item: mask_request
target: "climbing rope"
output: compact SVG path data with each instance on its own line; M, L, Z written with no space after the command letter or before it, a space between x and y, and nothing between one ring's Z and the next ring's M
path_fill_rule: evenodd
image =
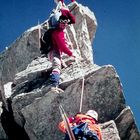
M84 75L82 71L79 72L81 72L82 80L82 85L81 92L80 103L80 107L79 112L83 112L82 111L83 97L84 93L84 84L85 80ZM68 41L72 44L72 42L71 41L68 33L66 29L66 34ZM77 58L76 59L76 63L78 67L79 68L80 68ZM74 53L74 49L72 45L71 45L72 50Z
M85 79L83 75L82 86L81 94L80 103L80 107L79 112L82 112L82 105L83 101L84 89L84 85Z
M38 41L39 45L39 48L41 48L40 37L41 39L41 26L39 22L39 19L38 21L38 39L39 43Z
M65 127L69 136L70 140L76 140L72 130L69 124L68 118L66 114L64 109L60 103L59 108L60 112L65 125Z

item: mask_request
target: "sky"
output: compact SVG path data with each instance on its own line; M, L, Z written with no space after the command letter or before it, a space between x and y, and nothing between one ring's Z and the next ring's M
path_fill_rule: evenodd
M114 66L119 76L123 86L124 94L126 100L126 104L130 106L134 114L134 116L138 127L140 131L140 26L140 0L77 0L77 2L89 7L94 13L96 17L98 25L95 38L93 45L94 55L94 62L98 65L102 66L105 65L110 64ZM1 0L0 9L0 52L4 50L4 48L9 46L18 37L29 28L38 24L38 19L42 23L48 18L50 13L55 6L53 0L22 0L24 1L16 0ZM66 4L70 3L70 0L65 0Z

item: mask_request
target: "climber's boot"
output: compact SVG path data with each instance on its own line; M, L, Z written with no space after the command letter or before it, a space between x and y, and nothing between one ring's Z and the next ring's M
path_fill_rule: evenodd
M49 89L53 92L58 93L63 93L64 92L61 88L55 87L51 87L51 89Z

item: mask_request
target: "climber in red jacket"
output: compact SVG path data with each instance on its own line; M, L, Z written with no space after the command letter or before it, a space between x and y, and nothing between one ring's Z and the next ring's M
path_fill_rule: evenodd
M68 47L68 41L66 39L65 35L64 30L68 24L73 24L75 23L75 19L74 15L72 15L70 11L66 9L61 9L62 14L59 19L59 23L56 28L53 29L51 34L52 46L53 49L52 50L49 54L49 57L52 62L53 66L53 68L50 79L51 83L51 90L56 91L58 93L63 91L59 88L58 89L60 76L61 66L61 57L62 53L64 53L70 56L73 56L73 58L74 58L73 54L71 50Z
M102 140L102 136L100 127L97 122L98 122L98 116L97 112L93 110L88 110L86 114L83 114L79 113L74 116L75 117L68 118L69 123L71 127L78 126L79 124L86 123L88 124L88 129L91 130L90 136L89 136L90 138L89 139L92 140L92 132L97 138L98 140ZM63 121L59 123L58 128L64 133L66 133L66 129L65 126L64 121ZM85 134L84 138L87 138L88 140L88 135Z

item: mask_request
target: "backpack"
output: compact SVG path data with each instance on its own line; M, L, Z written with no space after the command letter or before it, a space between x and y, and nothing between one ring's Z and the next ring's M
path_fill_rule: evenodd
M51 15L48 22L49 23L49 27L52 28L56 28L57 27L59 23L59 19L62 14L60 10L55 11L52 15L51 13Z
M82 123L76 126L72 127L72 130L76 139L77 140L99 140L96 132L91 131L88 127L88 123ZM66 134L66 136L64 140L70 140L68 134Z
M47 29L49 30L45 31L45 33L41 36L40 41L40 53L43 54L47 55L51 50L52 49L51 40L51 35L52 29Z

